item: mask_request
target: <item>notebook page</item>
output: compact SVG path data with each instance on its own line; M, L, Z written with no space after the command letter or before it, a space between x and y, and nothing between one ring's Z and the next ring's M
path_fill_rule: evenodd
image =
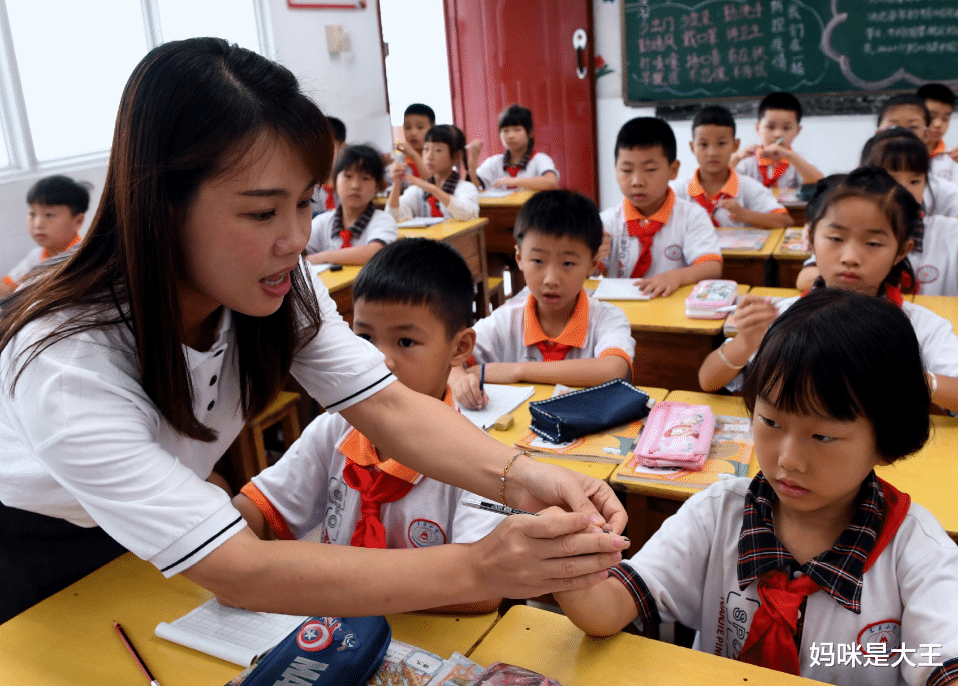
M631 278L602 278L592 297L601 300L650 300L650 295L642 293L638 286L633 285L635 280Z
M488 384L484 384L484 390L490 400L485 407L479 410L471 410L464 408L459 408L463 416L479 428L484 430L494 425L498 418L512 412L534 395L534 388L530 386L518 386L494 384Z

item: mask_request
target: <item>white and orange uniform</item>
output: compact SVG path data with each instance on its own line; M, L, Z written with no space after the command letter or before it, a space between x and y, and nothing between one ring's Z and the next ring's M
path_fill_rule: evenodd
M25 276L43 262L51 257L47 248L37 247L28 252L24 259L17 263L3 279L3 283L14 289L16 289L22 283ZM69 251L80 242L81 238L79 234L75 234L63 252Z
M703 207L712 219L715 226L728 227L742 227L748 224L733 221L727 210L716 207L721 200L730 199L737 201L743 208L755 212L788 214L787 209L778 202L771 191L760 182L746 176L739 175L734 169L730 169L730 177L717 194L709 198L702 187L699 178L699 170L689 179L678 185L679 192L686 194L686 199Z

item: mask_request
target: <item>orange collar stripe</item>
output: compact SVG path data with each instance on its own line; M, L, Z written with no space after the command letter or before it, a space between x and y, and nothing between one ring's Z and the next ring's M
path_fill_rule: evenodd
M523 320L524 337L523 342L525 346L532 346L544 341L579 348L584 346L588 329L589 315L589 299L584 287L579 294L572 314L561 334L557 338L552 339L544 333L536 310L536 299L530 294L527 301Z

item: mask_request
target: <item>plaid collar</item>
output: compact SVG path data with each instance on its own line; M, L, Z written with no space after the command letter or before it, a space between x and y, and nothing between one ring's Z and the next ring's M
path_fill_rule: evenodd
M368 225L376 209L371 201L364 211L348 229L354 238L360 237ZM334 238L338 237L345 228L343 224L343 213L342 204L335 210L331 232L331 236Z
M453 169L450 175L443 184L441 188L442 190L450 195L454 195L461 176L456 169ZM431 176L429 180L430 183L434 184L436 183L435 176ZM427 198L432 197L428 192L426 195Z
M744 589L766 572L782 568L790 573L801 571L805 573L840 604L856 614L860 614L860 602L866 561L875 547L885 519L886 500L877 476L873 470L864 481L858 495L858 507L849 526L840 534L833 547L801 566L782 545L774 533L773 506L777 496L764 475L760 472L752 481L747 492L743 523L739 538L737 571L740 589Z
M525 170L532 157L536 154L533 148L532 141L530 140L525 153L521 159L515 164L510 164L511 152L507 149L503 157L503 171L508 172L510 167L519 169L520 170Z

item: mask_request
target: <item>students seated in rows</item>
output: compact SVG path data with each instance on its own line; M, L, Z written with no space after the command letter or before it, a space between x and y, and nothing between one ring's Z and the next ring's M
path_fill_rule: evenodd
M425 178L429 175L424 173L423 154L425 143L425 137L429 130L435 126L435 112L430 106L420 103L413 103L405 109L403 121L403 129L404 141L395 143L395 151L405 157L408 173L416 177Z
M958 594L958 550L931 513L875 474L874 467L891 464L917 452L929 438L929 389L916 336L902 310L882 299L824 288L803 298L771 326L746 376L743 396L752 420L755 453L761 470L754 478L727 478L692 496L633 557L610 570L610 578L589 589L554 594L566 615L589 635L610 636L634 621L648 631L673 620L699 631L695 645L701 651L828 683L852 686L945 685L958 678L958 619L953 600Z
M921 140L925 140L928 127L931 122L931 115L922 98L912 94L904 94L891 97L881 106L877 119L877 131L885 131L889 129L898 128L909 130ZM947 216L958 216L958 186L932 174L928 179L923 200L925 214L941 214Z
M490 156L477 167L470 167L470 174L482 188L503 187L530 190L548 190L557 188L559 176L553 161L548 155L535 149L532 114L529 109L513 104L500 114L498 124L499 136L506 153ZM469 150L471 165L477 165L484 141L478 139L470 144Z
M835 287L885 298L902 308L912 325L918 338L925 367L930 373L932 400L943 408L958 412L958 340L949 321L919 305L903 300L900 289L904 274L913 284L914 278L907 257L913 245L912 237L922 224L920 204L882 168L862 167L852 172L829 189L810 223L810 239L821 275L815 286ZM751 359L772 321L800 298L789 298L774 305L766 298L745 294L731 317L739 331L705 359L699 371L699 382L704 391L714 391L727 384L731 391L741 386L740 371Z
M398 231L396 221L389 214L374 207L373 198L382 189L384 169L381 156L377 150L366 144L343 147L336 160L333 170L339 204L335 211L323 213L313 218L311 236L306 248L307 260L313 264L330 263L355 265L364 264L385 245L396 240Z
M598 265L596 255L602 241L602 224L592 201L570 190L540 191L524 204L517 215L514 234L517 243L516 260L530 291L526 301L503 305L475 325L476 342L469 368L456 367L451 375L455 401L470 409L482 408L488 400L479 383L481 375L489 383L525 382L590 386L618 378L630 378L635 345L627 318L621 309L611 304L590 298L582 285Z
M600 255L607 277L636 278L643 292L655 297L668 295L682 286L721 276L722 257L715 227L702 207L677 196L668 183L677 177L680 163L676 158L676 140L669 123L657 118L642 117L633 119L624 124L617 135L615 150L616 179L624 197L621 204L603 211L601 217L609 252Z
M31 271L46 259L65 252L81 241L79 231L82 226L89 203L89 191L85 186L65 176L55 175L38 180L27 192L28 218L28 229L33 240L37 243L38 247L30 251L0 282L0 297L8 295L14 291Z
M479 217L478 190L475 185L461 175L468 167L465 137L461 130L451 125L433 126L426 134L423 150L423 164L427 180L411 174L406 163L401 160L394 162L391 168L392 185L387 202L387 211L399 223L415 217L442 217L460 220L467 220ZM405 191L401 191L404 180L410 185Z
M329 544L376 548L420 548L448 543L469 543L484 537L502 521L501 516L462 506L461 499L472 494L419 474L384 455L340 415L325 413L315 419L279 462L254 477L232 501L259 538L300 539L306 537ZM354 284L354 333L371 342L385 355L387 365L404 386L452 404L448 381L450 368L461 366L471 354L475 336L472 327L473 281L464 259L449 245L415 237L384 247L361 271ZM491 611L502 599L492 598L484 602L443 608L448 611Z
M793 94L786 92L776 92L768 94L760 101L756 129L761 143L750 145L732 155L730 163L738 173L762 182L765 187L776 190L785 189L796 189L807 183L813 183L822 178L823 174L802 156L792 148L793 141L801 131L802 106Z
M948 86L938 83L930 83L922 86L916 91L916 95L924 100L925 105L930 115L930 121L926 132L925 139L931 161L931 173L935 176L942 178L953 183L958 183L958 164L947 149L944 140L950 124L950 119L955 107L955 96L953 92Z
M335 174L323 183L317 186L312 197L313 211L318 214L334 210L337 204L335 185ZM339 119L335 117L328 117L334 139L334 160L346 144L346 125Z
M713 105L704 107L694 116L692 127L693 140L689 144L700 166L691 178L680 183L678 187L690 200L699 204L708 212L715 226L753 226L767 228L787 227L793 223L786 209L779 204L770 190L754 179L740 175L731 167L731 156L739 148L734 117L726 108Z

